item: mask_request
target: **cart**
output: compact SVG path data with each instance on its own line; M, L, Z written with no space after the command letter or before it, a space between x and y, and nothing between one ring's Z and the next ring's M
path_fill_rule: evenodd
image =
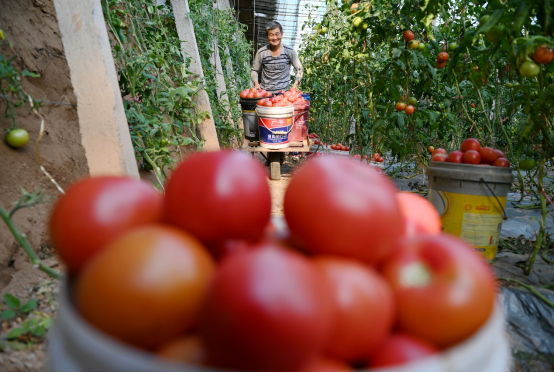
M256 153L254 152L267 153L267 156L262 154L270 164L270 176L271 180L280 180L281 176L281 170L280 153L301 152L309 152L311 143L309 138L299 142L290 142L288 147L280 149L270 149L260 146L260 141L251 141L247 139L243 140L242 150L247 152Z

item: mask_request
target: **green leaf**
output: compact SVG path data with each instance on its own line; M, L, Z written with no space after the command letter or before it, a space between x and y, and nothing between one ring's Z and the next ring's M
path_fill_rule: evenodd
M27 76L37 78L41 77L40 76L40 74L34 73L31 72L25 69L21 71L21 72L23 76Z
M21 312L27 313L33 310L37 307L37 299L35 298L31 298L27 303L23 305L20 309Z
M23 334L24 330L21 328L13 328L8 334L6 338L9 339L13 339L17 338Z
M4 297L4 301L7 306L13 309L18 309L20 305L20 300L16 297L11 294L5 294Z
M0 319L5 320L10 319L16 316L16 313L11 309L6 309L8 310L4 310L0 316Z
M32 330L32 334L38 337L42 337L45 333L45 329L41 326L39 326Z

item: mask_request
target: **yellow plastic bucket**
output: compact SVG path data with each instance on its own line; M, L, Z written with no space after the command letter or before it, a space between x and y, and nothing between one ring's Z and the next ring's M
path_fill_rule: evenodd
M430 162L430 166L426 173L429 179L429 190L428 199L440 213L444 232L457 236L474 246L488 260L494 259L497 252L502 223L505 218L505 205L510 186L513 181L512 169L508 167L497 167L485 165L475 165L441 162Z

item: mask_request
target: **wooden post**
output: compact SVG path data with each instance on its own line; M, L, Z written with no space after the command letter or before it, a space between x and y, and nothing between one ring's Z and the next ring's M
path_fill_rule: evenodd
M91 176L104 174L125 175L138 178L139 174L118 83L117 76L100 0L84 0L76 2L71 0L54 0L59 27L75 95L77 99L77 110L82 142Z
M204 76L192 21L189 15L190 11L187 0L171 0L175 17L176 26L178 35L181 41L181 48L184 56L191 56L191 64L189 67L190 71L197 75L203 80ZM199 127L200 135L204 141L204 149L208 151L216 151L220 149L212 111L208 95L205 90L199 90L196 101L199 110L208 112L210 117L202 121Z

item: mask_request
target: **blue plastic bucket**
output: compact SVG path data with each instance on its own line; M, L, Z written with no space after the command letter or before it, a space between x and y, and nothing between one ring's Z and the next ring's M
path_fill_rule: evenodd
M306 100L310 101L311 99L310 94L308 93L304 93L300 95Z
M259 132L260 146L270 149L281 149L289 146L289 135L293 127L293 118L294 108L293 104L288 106L280 107L273 107L257 106L256 111L258 118Z

